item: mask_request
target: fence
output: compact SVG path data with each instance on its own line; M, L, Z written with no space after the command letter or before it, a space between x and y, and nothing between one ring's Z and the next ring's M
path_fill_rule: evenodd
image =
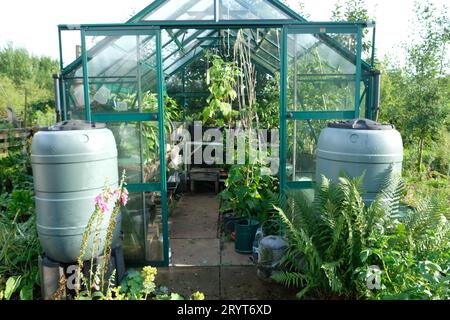
M32 129L24 129L10 129L0 130L0 157L5 156L10 148L25 148L27 143L28 138L32 135Z

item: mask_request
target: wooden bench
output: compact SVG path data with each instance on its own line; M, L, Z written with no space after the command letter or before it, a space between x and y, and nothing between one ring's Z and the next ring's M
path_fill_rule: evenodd
M219 192L220 173L220 169L216 168L192 168L189 173L190 179L190 186L191 192L195 192L195 181L210 182L214 182L215 184L215 193L218 194Z

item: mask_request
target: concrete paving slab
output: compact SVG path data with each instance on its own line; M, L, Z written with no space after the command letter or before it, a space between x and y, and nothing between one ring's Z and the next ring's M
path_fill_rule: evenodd
M172 266L220 266L220 239L171 239L172 261Z
M219 267L171 267L169 268L159 268L157 277L156 278L156 284L168 287L171 292L179 293L185 297L189 297L193 293L199 291L205 294L205 300L216 300L220 299L219 287L220 283L219 277L220 273Z
M216 197L213 195L204 194L200 195L186 195L181 199L170 218L171 223L170 232L170 237L176 239L194 239L217 238L217 230L219 211L218 213L219 207Z
M221 265L224 266L251 266L254 264L253 263L250 259L251 255L249 254L240 254L235 251L235 243L230 241L227 241L222 243L221 257Z
M256 267L241 266L239 267L221 267L221 282L220 286L221 290L221 299L232 300L295 300L295 295L297 291L295 290L285 288L275 283L267 283L257 277Z

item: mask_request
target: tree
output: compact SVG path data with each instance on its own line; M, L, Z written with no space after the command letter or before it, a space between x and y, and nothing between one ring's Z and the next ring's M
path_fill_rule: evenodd
M300 14L300 15L306 19L308 19L310 18L310 14L306 11L306 7L304 2L303 1L295 0L282 0L281 2L290 7Z
M331 20L334 21L368 21L370 20L365 0L345 0L344 4L342 0L338 0L332 13ZM337 38L344 43L352 52L356 52L356 46L357 40L355 37L345 36L341 36ZM363 29L363 43L362 47L365 54L369 54L372 46L372 42L367 38L369 31L368 29Z
M7 77L0 75L0 118L6 118L7 114L7 107L12 107L20 105L23 105L23 96L16 88L12 80Z
M30 55L24 48L14 48L13 44L10 43L3 48L0 48L0 117L5 118L7 107L12 107L19 119L24 118L22 114L24 110L25 100L25 94L27 97L28 112L39 111L44 112L49 108L54 107L54 92L52 74L58 72L58 62L48 57L38 57Z
M438 139L448 122L449 113L448 90L445 86L447 82L445 75L445 71L448 64L447 55L450 38L450 22L445 7L440 13L430 1L423 3L415 2L415 20L413 24L417 39L412 39L406 47L406 65L405 69L407 84L405 88L406 92L405 105L408 112L405 124L405 128L408 133L417 144L418 156L417 171L422 172L423 151L427 143L434 139Z

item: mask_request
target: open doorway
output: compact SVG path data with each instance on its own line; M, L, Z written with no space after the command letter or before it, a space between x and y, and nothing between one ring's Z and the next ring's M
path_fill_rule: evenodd
M269 185L257 185L255 180L242 180L242 193L254 188L253 192L277 192L278 186L279 158L277 146L279 141L278 133L280 122L280 94L281 28L217 28L213 29L162 29L162 43L164 48L164 39L172 43L171 52L163 61L167 97L165 106L166 118L170 123L169 151L168 167L169 185L169 221L171 257L172 264L178 266L196 266L247 265L252 263L251 251L244 255L236 253L233 241L235 237L233 222L252 216L260 222L268 219L267 215L260 215L262 201L254 199L241 214L231 205L238 200L226 196L226 191L233 178L240 173L236 168L242 167L259 176L264 168L270 177L271 191L263 190ZM245 195L241 201L247 200Z

